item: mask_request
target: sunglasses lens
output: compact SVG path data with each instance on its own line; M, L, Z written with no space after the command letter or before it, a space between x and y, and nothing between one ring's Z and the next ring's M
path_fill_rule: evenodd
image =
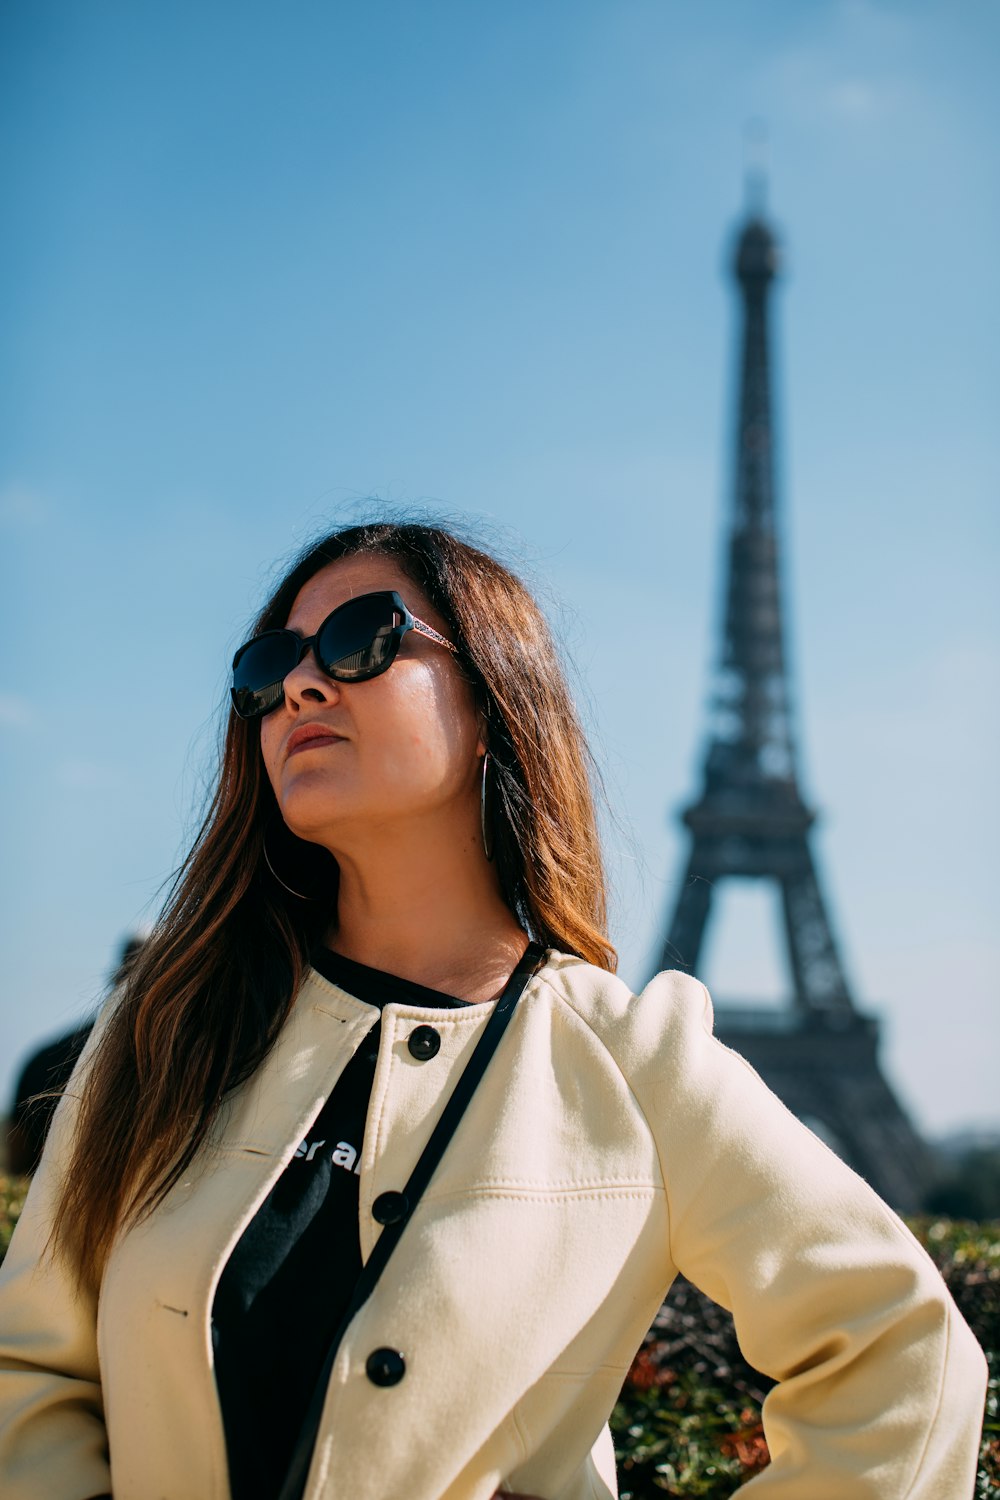
M251 718L267 713L279 703L283 695L283 680L296 664L296 648L294 639L284 632L275 632L258 637L248 643L238 657L233 670L232 698L237 713L243 718Z
M390 664L398 647L397 612L390 597L376 594L364 596L341 607L323 624L317 640L317 652L324 669L334 678L345 681L360 680L377 675Z
M370 594L351 601L337 609L322 625L315 642L316 655L325 672L340 681L359 681L376 676L393 662L401 636L403 618L391 594ZM284 680L301 659L303 642L292 632L277 629L249 641L235 657L231 697L237 714L246 719L260 717L279 705L284 697Z

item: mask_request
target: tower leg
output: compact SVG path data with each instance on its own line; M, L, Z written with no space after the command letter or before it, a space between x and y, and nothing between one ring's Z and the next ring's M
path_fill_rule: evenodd
M786 942L796 1006L805 1010L853 1014L854 1008L849 997L846 980L834 939L808 844L803 840L796 852L792 872L781 876L781 886Z

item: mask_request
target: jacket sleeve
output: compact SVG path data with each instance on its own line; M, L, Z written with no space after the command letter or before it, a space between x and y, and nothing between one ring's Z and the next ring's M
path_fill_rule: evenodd
M767 1396L762 1413L772 1464L740 1491L761 1500L971 1500L988 1375L984 1356L928 1255L876 1193L788 1111L742 1058L712 1037L712 1004L704 987L681 973L666 973L651 981L616 1028L620 1063L654 1132L665 1182L670 1226L669 1259L682 1274L733 1314L738 1340L750 1364L779 1383Z
M78 1291L71 1269L48 1249L48 1239L75 1127L77 1102L94 1038L82 1055L56 1111L48 1141L0 1272L0 1492L6 1500L82 1500L111 1493L111 1486L96 1339L96 1296Z

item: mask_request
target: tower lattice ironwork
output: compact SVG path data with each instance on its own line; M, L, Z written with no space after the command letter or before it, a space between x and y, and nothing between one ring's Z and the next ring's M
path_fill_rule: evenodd
M779 266L776 240L759 207L751 208L737 238L733 269L741 300L742 320L734 482L728 536L728 562L721 650L714 679L701 794L682 814L690 836L687 863L658 967L697 971L713 901L720 882L730 877L772 882L780 892L783 930L791 984L791 1003L766 1009L735 1005L716 1008L716 1034L746 1057L793 1112L820 1132L891 1204L906 1212L920 1207L930 1174L928 1153L883 1076L878 1060L878 1022L855 1006L822 891L809 835L816 816L801 796L784 639L770 375L768 296Z

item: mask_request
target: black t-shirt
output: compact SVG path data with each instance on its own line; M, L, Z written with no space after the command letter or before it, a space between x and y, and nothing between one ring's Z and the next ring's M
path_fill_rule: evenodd
M236 1245L218 1284L212 1314L215 1371L225 1430L233 1500L261 1500L279 1493L312 1391L361 1271L358 1168L380 1037L380 1018L362 1041L293 1158ZM362 1001L381 1007L388 1002L458 1008L466 1002L321 950L312 955L313 966L330 981Z

